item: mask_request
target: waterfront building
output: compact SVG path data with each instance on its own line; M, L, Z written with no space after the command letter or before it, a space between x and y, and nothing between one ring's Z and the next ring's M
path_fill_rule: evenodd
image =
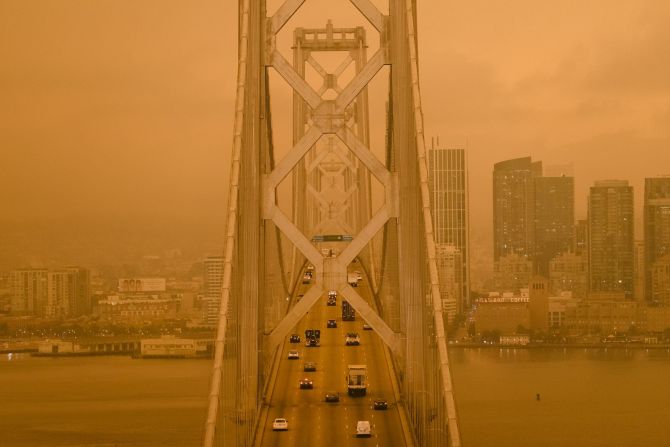
M643 304L633 301L624 299L616 300L604 300L582 300L576 305L575 313L566 315L566 325L578 334L597 334L601 336L606 336L611 334L626 333L633 331L645 331L647 325L646 308Z
M218 323L220 304L222 291L223 277L223 270L224 256L208 256L203 263L203 301L204 307L203 323L214 326Z
M559 295L564 292L570 292L576 298L583 298L587 297L588 283L587 258L586 253L582 255L569 252L560 254L550 261L549 270L550 290L552 294Z
M591 188L588 200L589 242L588 240L589 288L591 292L611 292L622 291L629 300L633 297L634 289L634 227L633 188L624 180L597 181Z
M658 301L660 296L666 294L663 290L655 289L652 277L652 272L662 270L661 266L655 266L656 262L670 253L670 176L663 177L645 178L644 202L643 206L645 255L645 296L648 301Z
M122 296L112 295L103 300L98 301L93 314L97 316L102 320L113 322L138 323L148 321L153 321L169 319L173 319L177 317L180 303L178 299L166 298L126 298Z
M578 300L572 296L571 292L563 292L558 296L551 296L548 300L548 327L554 329L560 328L565 326L569 315L575 315Z
M468 175L466 153L464 148L436 148L434 145L428 153L429 182L435 241L438 245L455 247L460 252L460 279L459 283L461 288L460 297L456 307L459 313L470 304L470 279L469 230Z
M519 293L506 292L501 294L496 292L490 293L488 297L476 299L473 311L473 316L476 332L480 334L487 331L497 331L503 334L515 334L520 327L527 329L530 328L530 321L529 294L528 289L524 289Z

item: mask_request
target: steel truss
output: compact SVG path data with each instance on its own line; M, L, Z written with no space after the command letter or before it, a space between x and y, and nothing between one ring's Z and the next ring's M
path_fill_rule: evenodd
M203 445L252 445L260 408L268 392L268 376L279 345L291 329L327 290L338 290L379 335L391 351L406 408L417 444L461 446L444 330L431 215L417 56L415 0L389 0L389 15L382 14L369 0L349 0L380 34L380 48L367 60L364 28L334 28L329 21L325 28L296 29L293 66L276 47L276 35L307 0L286 0L271 17L266 17L265 0L240 0L240 32L237 95L225 247L224 276L214 364ZM268 71L274 69L294 91L293 146L277 164L274 159ZM390 67L385 164L378 160L369 148L368 100L366 87L384 66ZM353 239L337 256L324 256L311 241L316 232L332 229L352 232ZM376 287L377 304L369 304L347 282L348 267L356 259L360 259ZM298 283L306 262L315 267L314 283L302 299L289 307L282 304ZM344 187L349 203L333 201L323 187L323 179L334 175L322 166L328 161L332 171L345 176ZM333 73L329 73L312 57L315 51L344 51L349 55ZM293 176L293 215L289 217L279 208L277 188L288 176ZM384 205L373 214L371 210L370 175L384 187ZM323 79L317 90L305 80L305 64L309 64ZM354 62L356 74L347 85L340 85L340 75ZM381 258L375 258L373 238L384 234ZM286 262L282 238L293 244L290 262ZM325 100L324 93L334 90L335 96Z

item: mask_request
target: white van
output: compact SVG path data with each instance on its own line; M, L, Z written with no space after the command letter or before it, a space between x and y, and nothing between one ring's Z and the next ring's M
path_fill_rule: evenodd
M359 437L370 437L371 435L371 429L370 422L368 421L358 421L357 423L356 436Z

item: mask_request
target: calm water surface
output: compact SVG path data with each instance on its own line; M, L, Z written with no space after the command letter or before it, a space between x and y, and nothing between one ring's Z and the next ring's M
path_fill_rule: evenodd
M650 350L598 349L593 350L573 349L537 350L484 348L451 350L452 367L464 447L518 447L522 446L567 447L634 447L670 446L670 352ZM535 399L539 392L540 400Z
M451 358L464 447L524 447L670 446L670 352L635 350L532 350L488 349L452 349ZM206 410L210 360L135 360L125 357L37 358L26 355L0 356L0 446L199 446Z

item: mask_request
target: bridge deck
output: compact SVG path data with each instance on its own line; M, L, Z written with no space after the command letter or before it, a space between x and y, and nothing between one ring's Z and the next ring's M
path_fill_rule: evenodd
M308 314L300 321L293 332L301 336L301 344L285 343L263 435L262 446L319 446L323 445L354 446L362 445L405 446L403 431L384 350L380 337L372 331L363 329L364 322L358 315L356 321L341 321L341 297L338 295L337 306L327 306L325 297L321 298ZM363 397L348 397L345 379L346 369L349 364L367 364L369 386L367 395ZM321 329L321 346L316 348L304 347L304 330L310 328ZM372 427L372 438L355 438L356 426L358 420L369 420ZM272 421L280 416L288 420L289 428L288 432L272 432ZM361 342L360 346L345 346L346 332L358 332ZM336 391L340 393L340 403L325 403L324 398L325 391ZM372 402L381 397L389 402L389 410L373 410ZM306 377L314 381L314 390L299 390L299 381ZM303 372L304 361L316 362L316 372ZM300 360L287 360L287 352L292 349L299 350ZM328 329L325 322L329 319L336 319L338 327ZM368 287L359 287L365 299L369 297Z

